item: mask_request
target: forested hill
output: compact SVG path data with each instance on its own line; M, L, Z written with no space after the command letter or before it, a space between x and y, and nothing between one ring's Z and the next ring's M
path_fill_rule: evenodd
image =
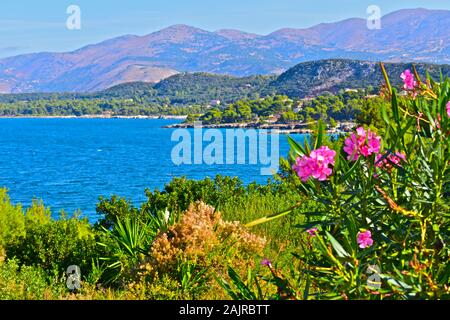
M268 86L270 82L277 78L274 76L254 76L241 78L237 77L204 73L181 73L168 78L156 84L141 82L136 82L121 84L99 92L93 93L35 93L13 94L0 94L0 103L10 103L18 101L57 100L98 99L104 99L108 100L117 99L132 99L144 103L149 103L163 105L184 105L207 104L214 100L219 100L223 103L231 103L243 99L253 99L258 97Z
M95 95L100 98L111 97L119 98L124 97L129 98L138 97L149 102L162 102L175 105L184 105L208 103L212 100L220 100L224 103L229 103L244 99L251 99L263 96L278 94L286 95L292 98L311 96L317 96L326 91L335 94L342 90L349 89L356 89L373 87L376 91L384 80L379 64L375 62L340 59L330 59L310 62L300 63L279 76L257 76L241 78L203 73L190 74L186 73L175 75L155 85L144 83L133 83L118 85ZM450 65L421 64L415 64L418 71L422 77L426 77L426 71L430 72L434 79L439 79L441 70L444 76L450 76ZM386 67L394 85L400 87L402 82L400 76L405 69L412 69L412 63L385 63Z
M41 106L45 106L47 101L52 101L55 106L55 101L71 101L71 105L79 102L96 101L100 110L106 102L126 102L128 109L138 106L158 106L162 109L166 106L177 107L195 105L207 105L216 100L220 100L222 106L243 99L252 99L277 94L286 95L291 98L301 98L311 96L317 96L325 92L329 92L335 94L346 89L373 88L375 92L383 82L383 77L378 63L374 62L352 60L331 59L301 63L278 76L254 76L241 78L237 77L202 73L181 73L168 78L156 84L138 82L123 84L95 93L58 93L12 94L0 95L0 104L13 104L19 102L26 102L39 101ZM441 70L444 76L450 76L450 65L415 64L422 78L428 70L435 79L439 79ZM401 87L400 74L406 69L411 69L413 65L402 63L387 63L386 67L394 85Z
M282 74L275 80L270 83L266 91L286 95L292 98L310 96L316 96L326 91L333 93L337 93L341 90L373 87L377 89L384 80L379 63L375 62L339 59L330 59L303 63L299 64ZM441 70L444 76L450 76L450 65L444 65L426 64L423 63L415 65L420 77L425 78L427 70L434 79L439 79ZM407 69L412 69L412 63L386 63L385 65L393 85L400 87L402 83L400 76L403 71Z
M108 97L121 98L125 97L129 98L138 97L142 98L150 102L155 102L159 101L168 104L183 105L209 103L212 100L219 100L223 103L230 103L242 99L249 99L256 98L259 93L272 81L277 78L273 76L254 76L241 78L237 77L204 73L181 73L168 78L156 84L151 84L139 82L119 85L96 94L96 96L103 98Z

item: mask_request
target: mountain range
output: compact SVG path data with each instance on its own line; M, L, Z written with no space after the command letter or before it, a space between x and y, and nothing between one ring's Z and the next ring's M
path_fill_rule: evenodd
M450 10L405 9L385 15L381 20L381 30L368 30L366 19L354 18L334 23L324 23L305 29L282 29L267 35L258 35L235 30L222 30L211 32L185 25L177 25L143 36L127 35L84 47L75 51L66 53L50 53L46 52L21 55L0 60L0 93L57 92L90 92L99 91L119 84L138 81L155 83L179 73L190 72L204 72L241 77L255 75L281 74L298 63L323 59L342 58L376 61L407 62L450 63Z

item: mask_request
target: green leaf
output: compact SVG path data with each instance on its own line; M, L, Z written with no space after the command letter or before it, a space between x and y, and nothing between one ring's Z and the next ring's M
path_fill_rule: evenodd
M392 103L392 108L394 119L399 126L401 125L399 113L398 102L397 97L397 93L396 89L393 89L392 92L392 100L391 105Z
M228 270L229 277L232 279L234 285L236 286L243 297L244 298L248 300L256 300L256 296L254 294L242 280L233 268L229 267Z
M340 182L341 183L346 181L356 169L360 163L361 161L361 157L359 157L345 174L341 177Z
M321 120L319 120L318 125L318 132L314 147L314 149L317 149L321 147L323 142L323 121Z
M287 210L280 213L277 213L258 219L246 224L245 227L249 228L266 223L283 217L290 213L301 205L301 203L298 203L297 205Z
M291 148L297 155L302 156L306 155L307 154L304 148L292 138L289 135L288 138L288 142Z
M326 230L326 235L329 240L330 241L332 246L340 258L350 257L350 255L335 238L327 231Z
M381 114L383 119L387 125L390 125L390 121L389 117L387 113L386 106L387 105L383 104L381 106Z

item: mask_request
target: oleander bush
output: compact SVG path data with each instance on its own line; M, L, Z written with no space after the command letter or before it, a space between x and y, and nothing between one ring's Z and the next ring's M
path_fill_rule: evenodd
M408 70L402 74L408 96L400 96L390 85L386 75L386 85L383 92L385 98L391 101L391 118L386 110L382 110L383 118L386 123L383 136L369 128L359 127L353 133L328 146L323 146L321 133L317 136L312 145L307 142L301 145L291 140L292 173L298 178L298 191L320 204L317 211L307 214L306 223L299 226L307 236L292 254L302 264L303 274L300 281L277 281L278 290L290 292L289 298L304 299L450 299L450 199L450 79L441 79L437 82L430 78L422 80ZM267 265L276 280L284 277L278 275L273 263L269 261ZM285 213L270 218L277 218L289 213ZM252 224L265 222L261 220Z

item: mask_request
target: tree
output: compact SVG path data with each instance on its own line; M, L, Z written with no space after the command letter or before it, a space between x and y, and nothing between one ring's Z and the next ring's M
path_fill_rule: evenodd
M285 123L295 122L297 119L297 114L292 111L286 111L288 112L283 112L280 117L280 122Z

